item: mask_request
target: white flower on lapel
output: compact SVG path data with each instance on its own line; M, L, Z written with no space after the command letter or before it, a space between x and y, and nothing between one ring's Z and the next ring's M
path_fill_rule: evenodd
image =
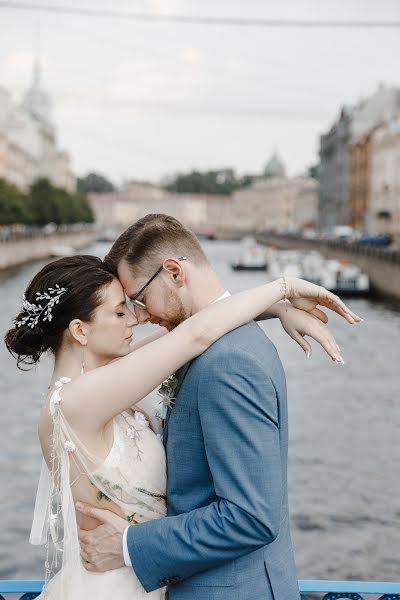
M159 388L158 393L163 399L162 402L163 405L171 408L174 403L176 390L178 386L178 380L177 375L173 374L166 379Z

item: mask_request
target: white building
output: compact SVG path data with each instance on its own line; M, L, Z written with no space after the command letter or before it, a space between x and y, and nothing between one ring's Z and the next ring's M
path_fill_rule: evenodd
M279 231L294 230L316 226L318 206L318 182L312 178L303 176L293 177L287 177L285 168L282 162L275 153L269 161L262 177L256 179L251 187L236 191L233 195L233 202L232 211L236 218L238 226L244 229L265 229Z
M103 194L89 194L89 200L96 217L96 222L104 228L114 226L119 229L123 229L149 213L165 213L173 216L198 233L206 234L221 229L240 232L267 229L283 230L300 228L316 225L318 198L318 181L308 177L286 177L284 165L275 153L263 173L250 187L239 190L230 196L208 194L180 193L169 192L159 187L144 183L130 183L121 191Z
M370 131L387 120L394 117L400 113L400 89L393 87L389 87L381 84L375 93L361 102L355 107L352 116L351 131L351 143L355 143L359 141Z
M121 191L99 194L89 194L89 201L95 214L96 222L103 227L115 226L119 229L124 229L139 219L150 213L163 213L171 215L181 221L187 226L200 233L205 232L211 227L228 227L232 213L232 198L228 196L200 194L180 194L167 191L155 185L144 183L130 183Z
M23 190L27 190L30 184L40 177L46 177L55 185L71 192L76 189L76 179L72 172L69 155L57 148L56 132L51 120L49 97L42 88L40 82L40 68L36 61L34 72L33 82L20 105L14 102L8 90L0 86L0 175Z
M371 151L370 184L370 202L367 217L368 230L372 233L387 233L396 237L400 237L400 116L395 119L392 119L375 130L372 137Z

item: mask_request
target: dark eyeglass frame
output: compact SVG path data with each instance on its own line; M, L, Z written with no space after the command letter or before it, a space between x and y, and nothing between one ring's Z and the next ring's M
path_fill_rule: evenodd
M130 300L133 304L135 306L141 309L146 309L146 305L137 299L144 291L150 284L162 271L164 267L161 265L154 274L146 283ZM177 259L182 261L187 260L187 256L182 256Z

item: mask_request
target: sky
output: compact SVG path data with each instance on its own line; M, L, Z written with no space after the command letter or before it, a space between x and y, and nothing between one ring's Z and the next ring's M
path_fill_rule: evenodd
M400 29L335 29L251 28L170 23L152 23L18 10L0 7L0 84L10 89L17 102L31 82L37 32L39 27L43 85L53 101L52 117L57 129L60 147L70 152L74 172L81 177L90 171L101 172L118 185L130 179L158 181L176 172L233 167L238 174L261 172L273 152L277 150L291 176L301 173L318 160L319 136L330 127L343 104L354 104L375 91L380 83L400 86ZM104 0L26 0L25 4L41 4L122 11L203 16L313 20L371 20L400 21L400 0L282 0L275 2L256 0L114 0L112 5Z

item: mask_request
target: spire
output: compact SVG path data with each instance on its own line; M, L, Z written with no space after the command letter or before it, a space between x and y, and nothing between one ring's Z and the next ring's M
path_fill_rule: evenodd
M34 85L39 87L40 85L41 74L40 55L40 24L39 22L37 26L36 45L36 52L34 62L33 79L33 83Z
M40 42L40 27L38 24L36 35L36 46L34 59L32 83L30 87L27 91L23 100L23 107L36 119L46 124L50 124L51 118L51 103L49 95L42 89L41 77Z

